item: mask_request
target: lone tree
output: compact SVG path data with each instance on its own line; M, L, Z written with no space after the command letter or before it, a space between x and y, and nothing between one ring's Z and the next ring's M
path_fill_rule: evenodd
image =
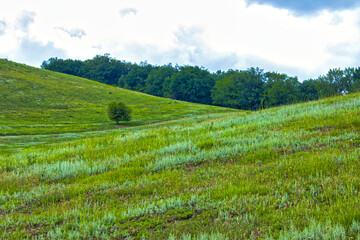
M110 119L111 120L116 121L117 125L119 124L119 121L130 121L131 119L131 110L125 103L121 102L113 101L108 106L108 115Z

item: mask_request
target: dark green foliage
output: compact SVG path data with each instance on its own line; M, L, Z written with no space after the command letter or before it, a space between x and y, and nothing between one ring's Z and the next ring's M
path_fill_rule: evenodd
M116 121L117 125L119 124L119 121L130 121L131 119L131 109L125 104L126 103L113 101L113 102L110 103L108 107L108 115L110 119L111 120Z
M65 60L54 58L44 61L41 67L46 69L88 78L100 82L154 95L178 100L236 108L252 110L313 100L356 92L360 91L360 68L332 69L326 74L315 79L304 80L302 84L296 77L291 77L285 74L273 72L264 73L260 68L251 68L245 71L235 70L230 70L226 72L219 71L212 73L197 66L174 67L170 64L162 66L154 66L145 62L135 64L110 58L108 54L96 56L92 59L83 61L69 59Z
M302 82L301 87L301 97L302 101L310 101L319 99L318 91L316 87L316 80L310 79Z
M285 74L281 74L273 72L264 74L266 75L266 80L265 89L263 94L264 100L264 106L269 107L283 105L295 103L299 102L300 98L300 84L296 77L289 77Z
M345 70L337 69L332 69L324 76L319 76L319 79L314 80L314 84L318 94L319 98L332 97L332 96L341 95L357 92L360 90L360 68L346 68Z
M118 79L123 75L127 75L131 68L131 64L123 61L119 61L115 59L109 57L109 53L104 55L96 55L93 59L84 61L67 59L68 60L64 60L56 58L50 58L49 60L42 63L41 68L82 77L97 81L103 83L114 85L118 84Z
M212 92L213 103L217 105L223 106L227 106L240 109L248 110L252 110L259 109L261 104L261 95L263 91L263 74L262 70L252 68L246 71L235 71L231 70L224 74L223 75L221 80L216 82L215 86Z
M198 67L188 66L180 67L180 71L175 72L170 78L166 78L164 89L165 93L164 94L165 97L169 97L175 99L191 102L201 103L206 104L211 104L211 91L214 85L214 79L212 75L206 70Z
M122 75L120 79L119 77L118 84L119 86L125 88L142 92L146 91L145 90L145 86L146 78L147 80L149 74L153 69L154 67L146 62L143 62L139 65L135 64L131 66L131 70L129 71L127 75Z
M351 92L359 92L360 90L360 67L356 68L351 71L353 72L351 76L352 76L351 85Z
M165 80L171 77L177 70L173 68L171 64L168 65L154 68L150 73L147 78L145 82L145 92L156 96L164 96L164 90L163 92L164 84Z
M100 82L112 85L116 85L118 80L120 76L128 74L130 70L131 66L127 63L111 58L106 54L102 56L98 55L91 60L84 61L85 74L81 77L83 77Z
M65 60L56 58L51 58L48 60L43 62L41 66L41 68L49 70L56 71L60 72L77 76L83 76L85 71L83 62L79 60L75 60L69 59Z

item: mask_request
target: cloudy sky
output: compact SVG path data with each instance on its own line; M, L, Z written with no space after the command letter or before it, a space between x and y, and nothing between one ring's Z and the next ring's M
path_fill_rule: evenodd
M298 77L301 80L325 74L330 68L360 66L360 7L359 0L184 0L180 1L166 0L104 0L100 1L68 0L57 1L39 0L13 0L0 2L0 57L38 67L43 61L51 57L68 58L86 60L98 54L110 53L113 58L134 62L147 61L152 64L160 65L170 63L182 65L186 64L202 66L211 71L233 69L245 69L249 67L259 67L268 71L275 71Z

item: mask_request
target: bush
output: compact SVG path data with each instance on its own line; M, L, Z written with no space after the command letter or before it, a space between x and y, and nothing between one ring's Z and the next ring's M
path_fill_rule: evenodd
M113 101L108 106L108 115L110 119L111 120L116 121L117 125L119 124L119 121L130 121L131 119L131 109L125 104L126 103Z

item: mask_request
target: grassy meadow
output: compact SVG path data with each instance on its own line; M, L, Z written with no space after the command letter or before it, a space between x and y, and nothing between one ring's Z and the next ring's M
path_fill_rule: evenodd
M94 86L98 92L112 92L110 99L114 96L123 97L135 110L134 127L106 130L111 124L103 115L105 100L86 94L87 89L84 85L82 98L94 99L86 105L79 100L67 100L67 105L79 120L85 111L90 115L97 108L100 114L69 124L72 133L66 133L67 128L62 128L67 118L64 109L52 109L65 114L55 119L56 114L37 125L31 114L49 113L50 106L40 101L25 106L12 109L1 102L2 114L0 128L8 135L20 135L0 137L0 238L11 239L232 239L360 239L360 94L356 94L307 103L281 107L254 112L232 111L225 109L172 101L140 94L126 97L131 92L81 79L26 67L12 63L5 63L1 67L0 78L7 81L13 76L19 77L7 84L19 82L22 76L45 79L54 84L58 81L68 81ZM103 131L79 133L89 129L77 124L82 121L92 131L97 123ZM147 105L159 105L158 110L149 112ZM20 95L8 96L4 99L21 99ZM71 90L58 83L59 87L69 94ZM6 93L17 88L8 86ZM36 129L33 135L29 135L31 128ZM6 64L11 71L4 72ZM183 106L172 110L170 106ZM56 102L55 98L47 103ZM148 121L152 124L141 125Z
M115 124L107 118L106 107L111 101L118 100L123 101L133 109L133 121L129 123L125 122L121 125L135 126L170 120L207 113L235 111L230 109L178 101L156 97L100 83L69 75L39 69L1 59L0 60L0 136L23 135L34 135L68 133L112 129L116 128Z

